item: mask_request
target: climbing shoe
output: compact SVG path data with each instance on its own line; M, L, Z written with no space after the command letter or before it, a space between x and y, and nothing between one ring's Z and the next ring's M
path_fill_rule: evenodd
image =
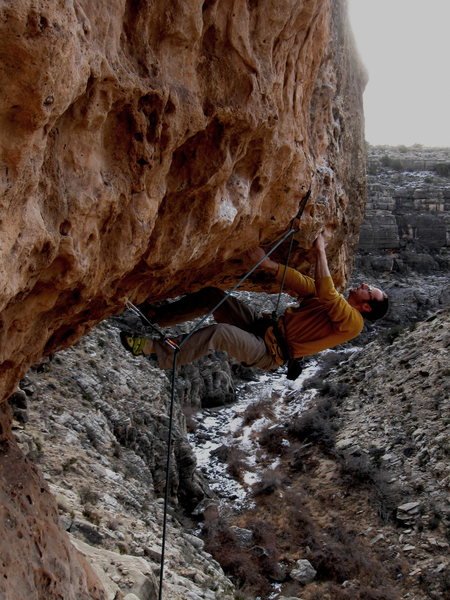
M143 350L146 342L146 337L136 336L132 334L122 331L120 333L120 340L125 349L130 352L135 356L139 356L143 354Z

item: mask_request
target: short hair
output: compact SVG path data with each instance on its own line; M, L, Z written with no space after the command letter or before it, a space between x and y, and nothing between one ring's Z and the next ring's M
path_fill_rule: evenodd
M382 300L378 300L373 298L367 301L366 302L371 306L371 311L364 311L362 314L364 318L372 322L377 320L385 316L389 308L389 301L388 297L385 293Z

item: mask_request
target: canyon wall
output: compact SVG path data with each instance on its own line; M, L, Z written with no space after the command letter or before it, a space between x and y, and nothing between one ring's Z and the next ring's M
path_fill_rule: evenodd
M0 397L6 399L32 363L75 343L98 322L123 310L126 301L159 300L188 292L208 283L227 286L246 270L242 252L256 245L270 245L289 225L302 198L312 191L295 246L296 262L306 271L311 267L307 249L320 228L333 232L329 255L338 286L345 285L350 272L365 200L365 150L363 140L362 93L366 76L356 56L347 22L345 0L294 0L189 0L152 3L142 0L59 0L50 4L44 0L0 1L0 183L1 187L0 250L0 316L1 320ZM71 547L55 519L56 507L39 472L19 453L11 436L9 412L3 407L0 435L0 464L3 486L2 522L14 524L2 532L1 553L11 557L0 585L7 599L103 597L102 587ZM30 490L17 505L15 475L19 473ZM66 556L63 568L53 554ZM271 287L255 280L252 287Z
M361 227L360 246L360 254L368 256L384 255L385 261L372 260L372 267L380 270L389 269L401 272L409 268L425 273L448 268L448 249L450 245L450 173L449 150L445 148L399 147L368 147L368 199L366 209L366 218ZM435 256L434 263L431 255Z
M48 486L41 473L19 449L15 439L10 430L10 409L6 402L0 406L0 506L1 526L0 597L4 600L21 600L25 598L32 600L62 598L69 600L105 600L105 595L97 576L84 558L75 550L67 536L61 534L58 509Z
M410 147L377 146L368 148L368 199L365 219L361 227L359 248L354 271L358 277L368 279L376 285L382 286L389 294L392 308L380 326L405 325L425 318L435 311L444 308L450 301L450 284L448 278L450 266L450 165L448 148L425 148L418 145Z

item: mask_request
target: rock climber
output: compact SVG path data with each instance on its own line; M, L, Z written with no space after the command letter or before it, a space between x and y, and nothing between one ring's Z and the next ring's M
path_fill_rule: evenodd
M314 241L315 259L315 275L313 280L290 267L286 268L285 287L299 298L298 306L289 307L276 323L258 316L255 311L234 297L229 296L212 315L217 323L200 328L189 338L178 353L177 361L179 365L187 364L214 350L222 350L248 366L272 370L292 359L314 354L352 339L363 330L363 317L372 321L384 316L388 308L388 297L382 290L364 283L349 290L347 300L336 291L329 270L326 253L326 238L322 232ZM224 298L227 293L215 287L207 287L177 301L157 307L145 301L139 308L150 321L161 326L171 326L206 314ZM173 350L163 341L121 332L120 339L125 348L135 356L150 355L156 359L161 370L171 368L173 360ZM285 267L266 257L259 266L281 281ZM263 248L255 248L248 253L249 259L255 263L265 256ZM183 338L171 338L179 344Z

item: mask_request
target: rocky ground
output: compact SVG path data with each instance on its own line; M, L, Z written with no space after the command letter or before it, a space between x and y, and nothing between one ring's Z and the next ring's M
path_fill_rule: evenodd
M446 597L450 590L448 551L450 526L449 408L449 312L448 308L391 341L381 340L369 344L331 372L315 376L304 384L306 388L316 387L320 390L309 411L277 423L269 423L256 440L255 451L262 473L253 488L254 507L230 518L216 519L207 525L208 545L225 562L233 552L239 554L249 576L244 578L249 585L260 586L268 598L269 586L256 575L270 574L272 586L279 594L304 600L391 599L436 600ZM253 543L264 548L264 561L252 551L242 534L238 536L229 531L230 524L253 532ZM292 575L299 561L307 561L314 572L306 581ZM290 402L301 402L303 391L286 398ZM234 575L244 577L239 566Z
M450 384L449 356L450 336L450 311L447 309L434 315L386 345L377 343L372 344L338 371L337 383L348 382L353 388L343 406L342 423L337 439L336 447L353 470L352 457L365 457L388 474L388 481L398 487L404 501L395 511L395 527L386 531L377 530L364 532L371 540L371 544L378 544L404 558L412 566L402 587L410 592L410 597L443 598L450 590L448 566L448 552L450 537L450 514L449 495L450 481L449 446ZM421 593L412 591L416 586L423 589Z
M449 591L447 573L449 510L447 502L450 479L448 464L448 374L448 311L443 311L412 329L371 343L335 368L342 356L329 358L324 367L335 371L307 379L303 390L293 390L283 397L284 417L272 411L268 397L242 409L242 426L250 431L253 421L265 415L265 426L252 432L255 478L243 482L240 465L250 457L234 455L222 466L242 483L250 501L236 512L233 500L219 502L200 475L194 475L195 459L187 444L184 415L177 408L171 514L169 522L166 587L170 598L300 598L304 600L391 599L427 600L441 598ZM80 550L88 556L108 584L109 598L155 597L161 548L162 449L167 424L168 378L143 358L129 359L117 341L117 323L105 323L75 346L31 370L14 397L16 435L23 449L41 467L58 501L62 523ZM203 541L199 538L198 520L186 520L187 503L183 501L183 468L190 475L193 490L203 501ZM316 388L320 391L304 416L298 409L303 397ZM211 555L219 560L241 592L237 593ZM234 440L240 437L239 427L234 429Z
M389 294L391 309L382 323L382 328L391 327L394 333L412 322L423 320L433 312L447 306L450 302L450 254L449 250L450 232L450 153L448 148L427 148L417 145L411 147L368 146L368 200L366 208L366 217L360 231L360 246L356 257L353 284L364 280L385 290ZM366 339L373 339L373 333L379 331L379 326L366 330Z

